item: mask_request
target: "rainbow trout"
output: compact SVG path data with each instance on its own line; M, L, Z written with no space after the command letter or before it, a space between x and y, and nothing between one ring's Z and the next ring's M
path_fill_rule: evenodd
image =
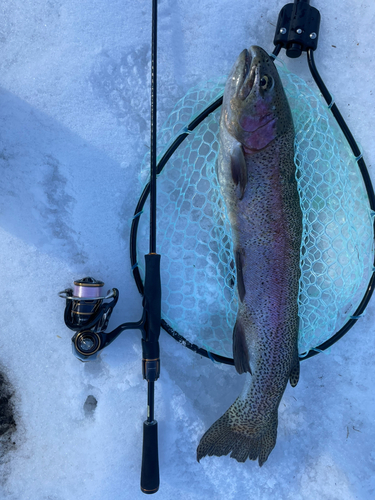
M248 372L246 383L242 393L222 417L213 424L203 436L197 449L197 461L207 455L223 456L231 452L230 456L240 462L257 459L261 467L276 444L278 417L278 407L288 381L294 388L299 378L298 335L299 318L297 302L300 272L299 264L302 229L302 218L295 176L294 151L294 129L290 108L274 63L261 47L253 46L241 53L232 70L225 87L220 125L220 149L217 173L232 229L237 277L239 308L233 334L233 355L236 369L240 374Z

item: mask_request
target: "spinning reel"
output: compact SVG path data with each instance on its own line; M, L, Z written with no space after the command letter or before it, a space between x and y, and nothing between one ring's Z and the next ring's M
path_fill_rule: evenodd
M142 370L144 379L152 383L159 378L160 370L159 347L158 341L160 332L161 316L160 308L161 298L160 271L160 254L147 254L145 258L146 274L143 299L143 314L140 321L123 323L110 332L106 332L110 317L119 297L119 291L115 288L104 294L104 283L91 277L87 277L74 281L74 288L59 292L59 296L67 301L64 313L64 320L67 327L75 332L71 340L73 353L79 360L85 362L96 359L100 351L109 345L125 330L137 329L141 331L142 337Z
M104 283L91 277L87 277L80 280L74 281L74 289L67 289L59 293L59 296L66 299L66 305L64 315L64 320L67 327L76 332L72 338L72 347L74 355L82 361L87 361L96 358L99 351L109 344L113 339L112 332L107 334L105 331L108 325L112 311L118 300L119 294L118 290L114 288L105 295L103 293Z
M111 315L119 297L119 293L118 289L114 288L105 295L103 292L104 288L104 282L95 279L91 277L87 277L75 281L73 289L67 289L59 293L59 296L66 299L66 305L64 313L64 320L67 327L76 333L72 337L72 346L73 354L80 360L84 362L95 359L100 351L114 341L123 330L130 329L139 329L144 333L144 319L136 323L124 323L111 332L106 332Z

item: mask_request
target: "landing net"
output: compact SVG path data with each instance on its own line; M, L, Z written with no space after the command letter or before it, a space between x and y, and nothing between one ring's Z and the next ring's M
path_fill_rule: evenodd
M341 131L321 97L307 86L303 80L282 67L278 68L291 108L296 132L295 143L296 175L303 217L303 233L300 255L301 272L299 300L300 329L299 334L299 352L301 356L327 340L344 325L358 307L372 273L373 251L372 215L364 183L356 161ZM232 357L232 333L238 309L238 301L231 231L214 169L219 148L218 136L221 107L205 119L181 144L159 176L157 207L158 234L157 239L158 251L161 255L162 316L171 326L192 343L225 357ZM224 77L192 89L176 105L158 135L158 157L160 158L178 135L185 131L188 123L223 93L226 80ZM137 244L141 275L144 279L142 267L143 255L148 252L149 217L143 214L138 231ZM146 183L150 156L146 155L142 168L142 182Z

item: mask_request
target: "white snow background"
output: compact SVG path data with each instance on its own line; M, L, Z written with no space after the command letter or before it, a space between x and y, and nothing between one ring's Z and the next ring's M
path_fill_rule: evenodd
M71 333L63 323L64 301L56 295L78 278L91 275L120 290L120 299L111 320L110 329L125 321L137 321L141 315L141 300L131 275L128 250L130 222L141 189L138 179L141 163L149 145L151 1L2 0L0 12L0 263L1 309L0 364L9 384L0 380L4 397L11 395L16 428L9 442L4 434L1 452L1 500L112 500L144 498L139 487L143 422L146 418L146 384L141 375L141 345L139 331L125 332L92 363L81 364L71 353ZM218 366L182 347L161 331L161 376L156 385L156 418L159 423L160 499L218 499L369 500L375 498L374 298L363 319L325 355L321 354L301 364L301 380L295 389L288 387L281 403L277 445L262 469L254 461L241 464L228 457L211 457L196 463L196 447L204 431L229 407L242 388L243 380L232 367ZM283 0L252 0L160 0L158 39L158 122L161 127L174 105L193 85L228 73L241 50L255 43L272 52L274 29ZM316 60L320 72L362 148L372 176L375 163L374 125L375 117L373 36L375 19L375 4L369 0L311 1L323 17ZM305 58L288 61L283 51L287 67L313 84Z

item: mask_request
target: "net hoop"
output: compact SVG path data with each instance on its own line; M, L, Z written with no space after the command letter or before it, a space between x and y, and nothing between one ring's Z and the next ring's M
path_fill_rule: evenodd
M333 345L349 331L363 315L366 307L372 295L375 281L374 266L373 271L362 299L358 307L346 323L333 335L327 340L300 356L301 360L310 358L317 354L325 351ZM174 153L183 142L207 117L221 106L222 102L222 96L220 96L186 125L179 134L174 137L166 151L162 155L157 164L157 174L160 174ZM143 295L143 283L139 269L137 259L137 238L139 222L150 191L150 184L147 183L139 199L132 221L130 237L130 256L132 273L139 292ZM219 355L190 342L184 337L165 320L163 318L160 325L165 331L181 344L200 355L208 358L214 361L231 365L235 365L232 358ZM359 165L361 174L372 211L374 211L373 205L374 193L368 171L361 155L356 160Z

